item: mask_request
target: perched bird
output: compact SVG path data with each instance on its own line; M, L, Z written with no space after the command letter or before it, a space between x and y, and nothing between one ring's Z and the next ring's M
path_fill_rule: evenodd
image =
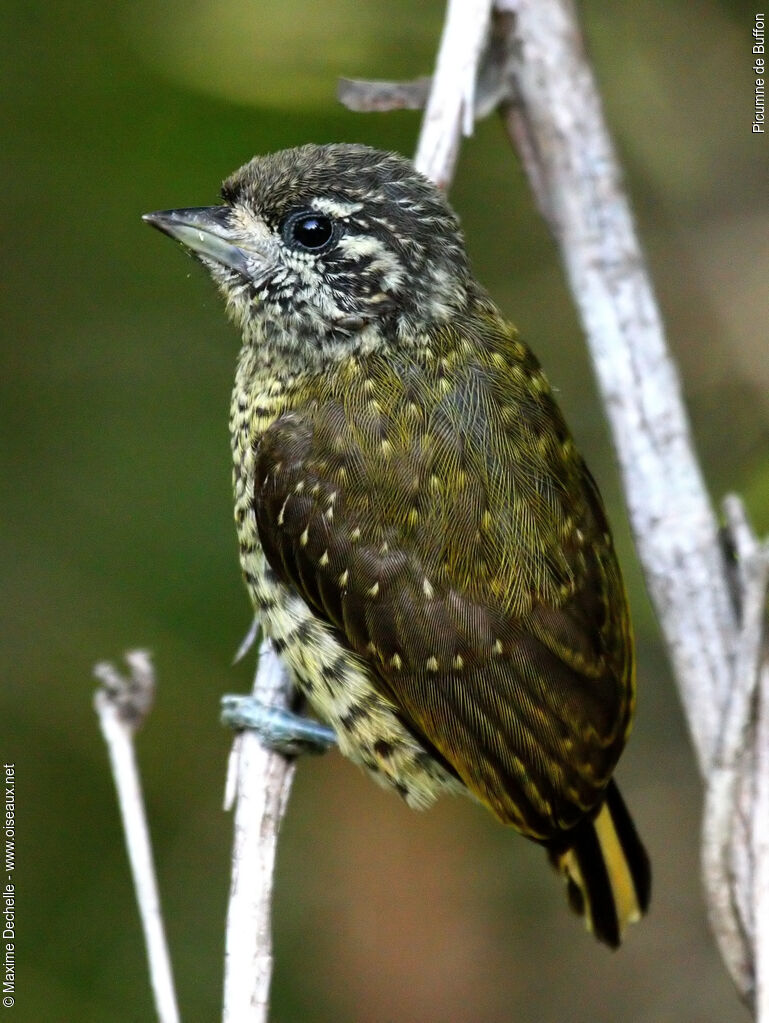
M635 700L633 640L625 592L600 494L576 447L537 360L472 276L457 218L440 192L402 157L357 144L310 145L255 158L223 182L222 205L149 214L145 219L189 248L211 272L242 335L230 420L234 468L235 514L244 577L261 623L315 714L334 729L341 751L415 807L427 807L443 792L468 791L502 821L544 846L568 884L570 900L599 940L618 946L625 925L645 912L650 894L649 861L611 775L628 736Z

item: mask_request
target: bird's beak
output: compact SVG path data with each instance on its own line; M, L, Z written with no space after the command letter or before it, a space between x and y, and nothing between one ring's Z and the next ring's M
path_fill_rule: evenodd
M232 269L245 276L251 275L246 251L231 242L232 230L230 218L231 210L227 205L162 211L145 214L141 219L178 241L194 253L206 259Z

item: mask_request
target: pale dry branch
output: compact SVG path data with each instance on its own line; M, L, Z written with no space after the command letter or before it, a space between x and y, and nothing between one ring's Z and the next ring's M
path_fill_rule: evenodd
M491 23L492 0L449 0L444 28L429 96L426 105L414 163L418 169L444 190L452 179L462 134L471 134L474 125L476 85L480 60L488 41Z
M272 967L271 908L278 834L294 775L294 761L264 746L255 731L246 729L236 735L231 753L225 802L228 809L235 803L234 837L230 896L227 917L225 951L224 1023L260 1023L267 1020ZM265 638L260 645L258 665L252 696L264 705L283 709L288 707L290 687L285 672L269 641Z
M718 525L696 460L677 373L665 341L664 330L603 114L594 76L587 61L573 6L568 0L533 2L513 2L514 14L508 16L511 94L503 112L514 139L525 138L524 156L526 171L558 244L585 331L618 454L631 524L649 588L666 638L701 768L706 771L713 760L734 662L737 626L718 537Z
M337 91L337 99L350 110L361 112L387 112L400 109L423 109L429 95L432 78L424 76L409 82L390 82L340 78Z
M144 936L157 1015L161 1023L178 1023L179 1019L170 959L164 929L149 834L133 740L135 732L142 724L152 705L155 687L154 671L149 653L135 649L124 656L130 672L123 676L112 663L102 662L94 666L94 674L101 684L94 697L94 704L108 752L120 808L124 834Z

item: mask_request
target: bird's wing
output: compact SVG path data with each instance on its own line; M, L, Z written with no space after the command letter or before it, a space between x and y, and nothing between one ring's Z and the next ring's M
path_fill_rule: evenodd
M262 438L257 457L254 501L260 538L269 564L371 669L372 682L393 700L408 727L443 756L463 781L497 816L542 839L571 824L598 800L624 743L632 696L630 640L623 633L624 595L607 533L599 498L588 474L579 480L577 524L559 546L558 558L545 544L537 555L527 547L537 543L536 524L553 494L527 494L526 472L494 465L509 453L491 451L477 420L485 415L476 394L458 403L445 386L434 400L415 394L407 372L360 391L381 396L372 406L351 389L278 419ZM578 542L582 527L595 542ZM458 407L467 424L452 421ZM453 410L442 425L441 408Z

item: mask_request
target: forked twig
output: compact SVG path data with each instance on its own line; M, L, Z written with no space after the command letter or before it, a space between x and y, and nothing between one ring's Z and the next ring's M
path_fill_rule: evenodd
M112 663L102 662L94 666L94 674L101 684L94 697L94 705L108 750L120 808L124 834L143 930L157 1015L161 1023L178 1023L180 1017L175 994L170 958L163 924L156 878L140 780L135 757L134 736L151 708L156 683L150 655L145 651L135 650L126 653L125 658L130 673L122 675Z

